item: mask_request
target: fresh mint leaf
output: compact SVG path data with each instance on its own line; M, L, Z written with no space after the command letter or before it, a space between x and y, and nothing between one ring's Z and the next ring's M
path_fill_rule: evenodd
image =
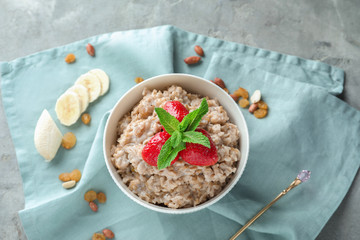
M186 132L184 132L183 135L182 141L192 143L200 144L208 148L210 148L210 142L208 138L200 132L190 131Z
M174 131L172 136L170 137L172 146L173 147L175 148L178 144L179 145L182 140L182 133L177 130L175 131Z
M155 112L156 112L159 118L161 124L170 135L172 135L174 131L176 131L177 130L179 125L179 121L173 116L167 112L167 111L162 108L155 108Z
M182 131L193 131L196 129L200 122L202 117L208 112L208 106L207 101L204 97L203 99L199 107L199 108L188 114L184 117L182 121L179 125L179 130Z
M195 110L186 115L181 122L178 127L179 131L183 132L187 129L190 124L195 118L198 114L198 109Z
M200 144L210 148L210 142L208 138L200 132L195 132L195 130L200 123L201 119L208 111L208 107L207 100L203 98L199 108L188 114L184 118L180 124L177 119L162 108L155 108L155 112L156 112L159 118L160 122L165 129L171 136L165 143L162 147L158 157L157 165L159 170L168 167L178 154L178 153L186 148L186 142Z
M177 147L174 148L170 145L172 145L170 138L169 138L162 147L159 155L157 165L159 170L160 170L169 166L170 166L171 162L175 159L178 153L186 148L186 144L184 142L180 142Z

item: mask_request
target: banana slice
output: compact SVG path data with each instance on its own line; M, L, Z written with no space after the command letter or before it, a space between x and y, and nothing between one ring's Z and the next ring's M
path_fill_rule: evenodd
M87 108L89 104L89 94L87 88L82 85L78 84L75 85L69 88L66 92L71 92L76 93L80 100L81 106L81 113L85 111Z
M93 74L87 73L82 75L76 80L75 85L78 84L82 85L87 88L89 95L89 102L93 102L94 101L100 96L101 90L101 85L100 81L97 76L96 76Z
M68 126L69 126L75 123L80 116L81 112L81 105L79 97L75 93L71 92L65 92L64 94L59 97L56 103L55 110L58 118L63 125Z
M103 70L99 69L94 69L88 72L95 75L99 78L99 79L101 83L101 91L100 95L102 96L103 95L108 91L109 87L109 78L108 76Z
M37 123L34 134L34 140L35 146L40 155L46 159L47 161L51 161L55 156L60 146L62 139L62 134L51 117L48 111L44 109Z

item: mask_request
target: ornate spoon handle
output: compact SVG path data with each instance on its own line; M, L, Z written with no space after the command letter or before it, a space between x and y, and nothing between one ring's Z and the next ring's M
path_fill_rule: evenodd
M237 232L230 238L230 240L234 240L249 227L252 223L256 221L257 217L258 218L266 211L276 202L282 197L288 193L291 190L303 182L307 181L310 177L311 172L307 170L302 170L298 175L294 181L289 185L289 187L284 190L274 199L267 205L261 210L251 219Z

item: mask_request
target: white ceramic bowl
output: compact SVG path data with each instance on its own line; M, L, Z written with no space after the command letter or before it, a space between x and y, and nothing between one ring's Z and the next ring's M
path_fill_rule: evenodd
M248 158L249 146L249 139L247 126L244 118L238 106L228 94L210 81L192 75L182 74L166 74L151 78L133 87L126 94L125 93L115 105L107 121L104 132L103 150L106 163L109 172L117 186L131 199L141 205L152 210L165 213L177 214L194 212L210 206L219 200L228 193L239 180L244 170ZM110 150L112 145L116 143L117 137L117 125L122 116L131 110L142 98L142 92L144 88L155 89L163 89L174 84L180 86L191 93L195 93L212 98L218 99L221 105L225 108L232 123L236 124L240 132L240 144L241 158L238 164L238 168L230 182L227 185L218 195L203 203L194 207L178 209L173 209L149 203L143 200L133 193L128 188L122 181L111 161L111 155Z

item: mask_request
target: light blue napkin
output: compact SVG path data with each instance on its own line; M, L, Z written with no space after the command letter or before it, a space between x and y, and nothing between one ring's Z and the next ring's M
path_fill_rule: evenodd
M117 239L228 239L259 210L269 202L293 180L300 169L310 169L313 173L311 180L295 189L277 203L242 234L244 239L314 239L343 199L360 164L359 147L360 113L334 96L342 92L343 84L343 71L325 64L185 32L170 25L148 29L113 33L98 36L15 60L1 65L2 80L1 85L4 106L15 148L23 181L25 198L25 209L19 213L28 239L90 239L93 233L108 227L113 230ZM270 108L268 117L259 120L242 108L249 128L250 138L250 155L244 174L234 189L225 197L213 206L192 214L178 215L160 214L144 208L128 199L113 182L105 166L102 150L102 135L108 112L116 102L134 84L134 78L139 76L145 78L172 72L189 73L209 79L221 76L231 92L241 86L252 92L259 88ZM62 132L73 131L78 139L77 145L71 150L60 149L54 161L45 163L36 151L33 142L33 135L37 119L45 107L55 119L54 107L56 100L78 77L92 68L102 68L109 74L111 81L110 91L91 105L88 110L92 117L90 126L78 123L71 127L65 127L56 121ZM99 204L99 212L93 213L83 199L84 193L91 189L105 192L108 200L105 204ZM64 190L57 176L63 172L69 172L76 168L82 171L83 177L74 189ZM193 48L197 44L203 47L206 55L198 66L188 66L182 61L186 56L194 55ZM96 48L96 57L92 58L86 53L85 46L89 41ZM68 52L73 52L77 57L76 63L68 65L63 61Z

